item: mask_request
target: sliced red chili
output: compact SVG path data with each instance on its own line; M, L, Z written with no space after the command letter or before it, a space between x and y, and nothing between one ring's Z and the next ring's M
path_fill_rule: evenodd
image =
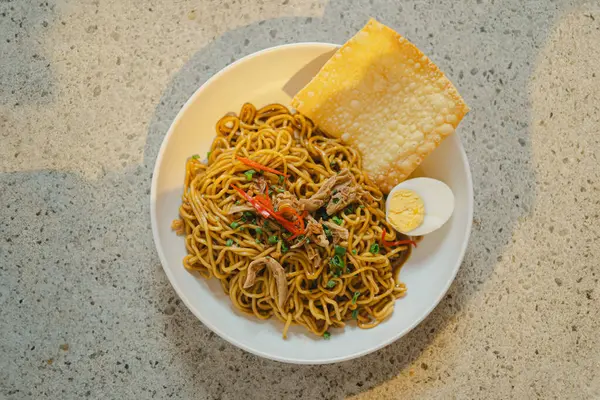
M232 185L232 187L246 199L264 218L268 218L271 215L268 209L258 202L253 198L241 189L236 186L237 185Z
M254 198L235 185L231 186L265 218L273 217L278 222L293 235L290 239L292 239L305 232L303 220L297 212L291 208L287 207L285 208L285 212L289 212L296 217L296 221L290 221L283 216L284 211L275 212L269 197L264 195L259 195Z
M385 227L382 232L381 241L382 245L386 247L391 247L410 244L411 245L415 247L417 247L417 243L415 241L407 239L403 240L400 240L392 242L385 240L386 231Z
M236 156L236 159L245 164L254 168L258 170L261 170L286 177L287 179L287 175L277 170L263 165L247 158Z

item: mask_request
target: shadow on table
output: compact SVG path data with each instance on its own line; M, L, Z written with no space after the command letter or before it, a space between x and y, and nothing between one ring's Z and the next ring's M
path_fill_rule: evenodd
M535 202L535 176L530 163L531 149L527 136L530 116L523 112L529 102L525 89L533 68L538 48L545 40L552 21L529 29L534 11L521 14L523 31L507 31L491 17L500 13L501 5L477 5L452 2L436 8L419 3L373 2L360 1L355 3L350 20L347 3L337 0L328 4L323 18L283 18L263 21L227 32L196 53L175 76L163 94L150 125L145 152L145 165L151 166L169 126L182 106L198 87L211 76L234 60L261 49L284 43L290 40L342 43L373 16L395 28L417 44L454 82L472 109L458 130L470 160L475 190L475 213L472 237L462 268L447 295L425 321L401 339L381 350L361 358L333 365L307 366L289 365L262 359L237 349L207 330L185 309L174 315L172 334L176 342L186 349L178 361L189 383L217 398L235 397L235 393L253 393L253 398L269 398L274 389L293 398L340 398L373 388L400 374L413 375L406 367L417 364L416 368L426 370L428 365L416 362L424 351L432 346L438 333L448 331L450 335L458 329L457 316L465 317L464 308L492 273L505 248L513 243L512 232L520 217L527 215ZM512 193L513 168L531 184L527 193ZM164 299L173 296L172 288L164 287L157 296ZM414 379L444 379L429 371L424 378L421 374ZM200 347L194 338L199 336L212 345ZM438 352L443 344L435 340ZM498 190L479 190L487 186ZM251 41L257 37L263 38L258 42ZM402 312L401 303L395 312Z

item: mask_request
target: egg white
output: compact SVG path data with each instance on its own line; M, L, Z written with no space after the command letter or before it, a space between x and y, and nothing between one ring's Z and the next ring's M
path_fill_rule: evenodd
M425 212L422 224L413 230L402 233L412 236L422 236L430 233L438 229L446 223L450 218L454 209L454 196L452 191L445 183L435 179L429 178L414 178L402 182L393 188L389 194L386 203L386 220L391 224L389 217L390 199L395 191L403 189L411 190L420 196L424 204L424 208Z

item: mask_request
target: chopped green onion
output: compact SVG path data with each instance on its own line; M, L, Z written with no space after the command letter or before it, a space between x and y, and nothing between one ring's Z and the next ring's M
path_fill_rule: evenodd
M360 203L359 208L364 209L365 207L365 206L361 204Z
M260 235L264 232L263 231L260 227L256 227L258 228L255 228L255 233L259 235Z
M311 242L310 238L307 238L305 243L308 244L312 243Z
M201 157L197 154L191 156L192 159L196 159L196 160L200 158Z
M328 239L332 239L332 234L329 228L325 225L323 225L323 229L325 234Z
M244 171L244 176L245 174L247 180L250 181L253 179L253 175L257 172L256 171L252 169L245 172Z
M331 334L327 331L323 333L323 337L325 340L329 340L331 336Z
M373 243L370 247L370 252L373 254L378 254L380 249L378 244L377 243Z
M281 245L281 249L282 253L285 253L289 251L289 248L284 241L283 243L282 241Z
M358 309L354 309L356 310L353 310L352 315L352 319L353 319L357 320L358 318Z
M356 304L357 300L360 295L360 292L355 292L352 299L352 304Z
M226 242L226 246L230 247L231 246L233 245L234 241L232 239L228 239Z
M331 264L337 267L342 267L344 266L344 262L341 256L337 254L331 259Z
M342 247L343 246L336 245L335 248L335 254L342 256L344 256L346 253L346 248Z
M327 208L321 207L316 212L315 219L320 220L318 219L323 219L321 220L326 221L330 219L330 216L327 214L326 209Z
M343 221L343 219L342 219L337 216L333 216L332 219L336 224L341 225Z
M284 182L285 178L283 175L279 175L279 183L281 186Z
M236 200L235 203L235 205L241 205L241 201L240 200Z
M335 204L339 203L340 199L336 197L335 196L332 200L333 203Z
M230 224L231 228L235 229L239 227L240 224L237 222L235 221Z
M276 244L279 240L279 238L278 237L274 235L275 236L270 236L268 239L268 243L271 244Z
M352 252L352 254L356 255L357 253L357 249L353 249Z
M211 154L211 151L208 151L207 154L207 159L209 159Z
M246 222L254 222L256 217L257 216L253 213L248 211L244 211L242 215L242 220Z
M284 189L276 187L276 186L271 185L271 187L270 185L271 190L275 191L279 193L284 193L285 191Z
M258 238L256 239L255 240L256 244L261 244L262 243L260 239Z
M328 287L326 288L333 288L336 284L337 283L333 280L329 280L326 286Z

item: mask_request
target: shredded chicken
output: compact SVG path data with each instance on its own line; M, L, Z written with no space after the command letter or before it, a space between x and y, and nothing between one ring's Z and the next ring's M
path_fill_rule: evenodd
M323 183L317 192L307 199L301 199L300 202L308 212L312 212L316 211L328 201L335 186L354 181L349 169L343 169L337 174L332 176L323 182Z
M244 288L248 288L254 285L256 278L256 273L261 270L264 265L268 267L276 280L278 296L278 304L280 308L282 308L287 298L288 292L288 288L286 274L284 269L277 261L270 257L263 257L252 261L249 265L246 279L243 286Z
M327 203L326 211L328 215L332 215L337 213L341 211L348 205L358 201L361 197L362 191L358 186L352 186L347 184L336 188L336 193L332 197L328 204Z
M308 240L309 240L307 236L304 236L300 241L290 247L291 249L295 249L300 247L304 245L304 244L308 242Z
M333 222L329 221L323 221L322 224L328 227L330 230L333 237L333 241L336 245L340 243L348 240L349 234L348 230L345 228L340 226Z
M363 200L370 202L374 201L373 197L369 192L365 190L358 184L353 176L350 176L350 180L335 186L332 192L334 193L326 207L326 211L328 215L332 215L341 211L350 204Z
M255 195L259 194L263 194L267 193L267 190L268 182L263 176L259 176L255 178L254 178L251 186L251 190Z
M317 222L312 216L308 215L306 218L307 222L306 229L306 236L311 238L318 246L325 247L329 246L329 242L322 227L321 223Z
M273 200L273 204L276 209L280 210L283 208L290 208L294 210L299 213L300 213L304 210L304 206L300 202L295 195L290 192L286 191L274 196Z
M255 211L255 208L249 205L241 204L243 205L233 205L226 214L230 215L241 212L248 211Z

